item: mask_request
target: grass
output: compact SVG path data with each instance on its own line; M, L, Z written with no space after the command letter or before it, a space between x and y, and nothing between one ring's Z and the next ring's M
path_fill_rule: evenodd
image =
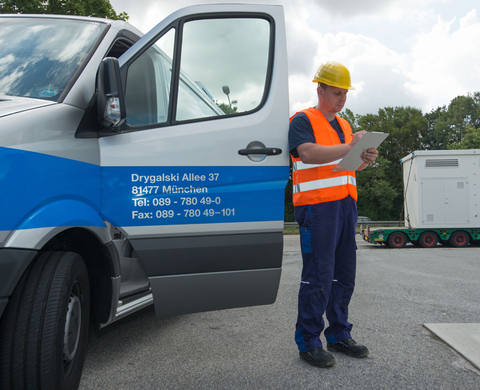
M299 227L297 226L284 226L283 234L286 235L299 234Z

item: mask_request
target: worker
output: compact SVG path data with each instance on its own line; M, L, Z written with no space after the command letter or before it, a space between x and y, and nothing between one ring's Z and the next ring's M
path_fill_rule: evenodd
M337 171L333 169L366 131L358 131L354 135L348 121L336 115L344 107L348 91L352 89L349 69L337 62L328 62L320 66L313 80L317 85L318 105L301 111L292 116L289 132L289 148L293 164L293 199L295 219L299 225L303 266L298 301L298 316L296 326L295 339L302 359L317 367L332 367L335 363L334 356L323 348L320 336L323 329L327 344L327 350L338 352L357 358L368 356L368 347L356 343L351 336L352 324L348 322L348 307L354 289L356 269L356 245L355 240L357 217L357 195L355 171ZM378 152L374 147L363 152L360 170L375 162ZM324 330L324 313L328 321L328 327Z

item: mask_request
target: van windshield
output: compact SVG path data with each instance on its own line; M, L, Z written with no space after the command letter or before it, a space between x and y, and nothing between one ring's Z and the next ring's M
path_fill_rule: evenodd
M86 58L98 38L107 25L102 23L68 19L46 18L0 18L0 94L24 97L29 97L56 101L67 87Z

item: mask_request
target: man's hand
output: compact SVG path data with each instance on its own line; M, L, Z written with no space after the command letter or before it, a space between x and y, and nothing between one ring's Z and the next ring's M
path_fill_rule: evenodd
M378 152L375 148L371 148L362 153L362 157L363 163L358 169L359 171L365 169L368 165L373 164L378 156ZM353 134L353 138L349 145L353 146L356 142L357 144L358 140L367 132L364 129Z
M371 148L362 153L362 160L363 160L365 164L373 164L378 156L378 152L377 149L373 148Z
M352 148L367 131L366 130L362 130L357 132L356 132L352 134L353 137L351 142L349 144Z

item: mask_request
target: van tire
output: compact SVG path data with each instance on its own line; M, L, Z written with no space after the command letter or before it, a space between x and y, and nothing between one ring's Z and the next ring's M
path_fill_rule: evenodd
M79 384L85 356L88 332L90 304L88 272L81 255L71 252L44 252L39 255L37 259L24 274L11 297L0 322L0 388L7 389L39 388L52 389L77 389Z

